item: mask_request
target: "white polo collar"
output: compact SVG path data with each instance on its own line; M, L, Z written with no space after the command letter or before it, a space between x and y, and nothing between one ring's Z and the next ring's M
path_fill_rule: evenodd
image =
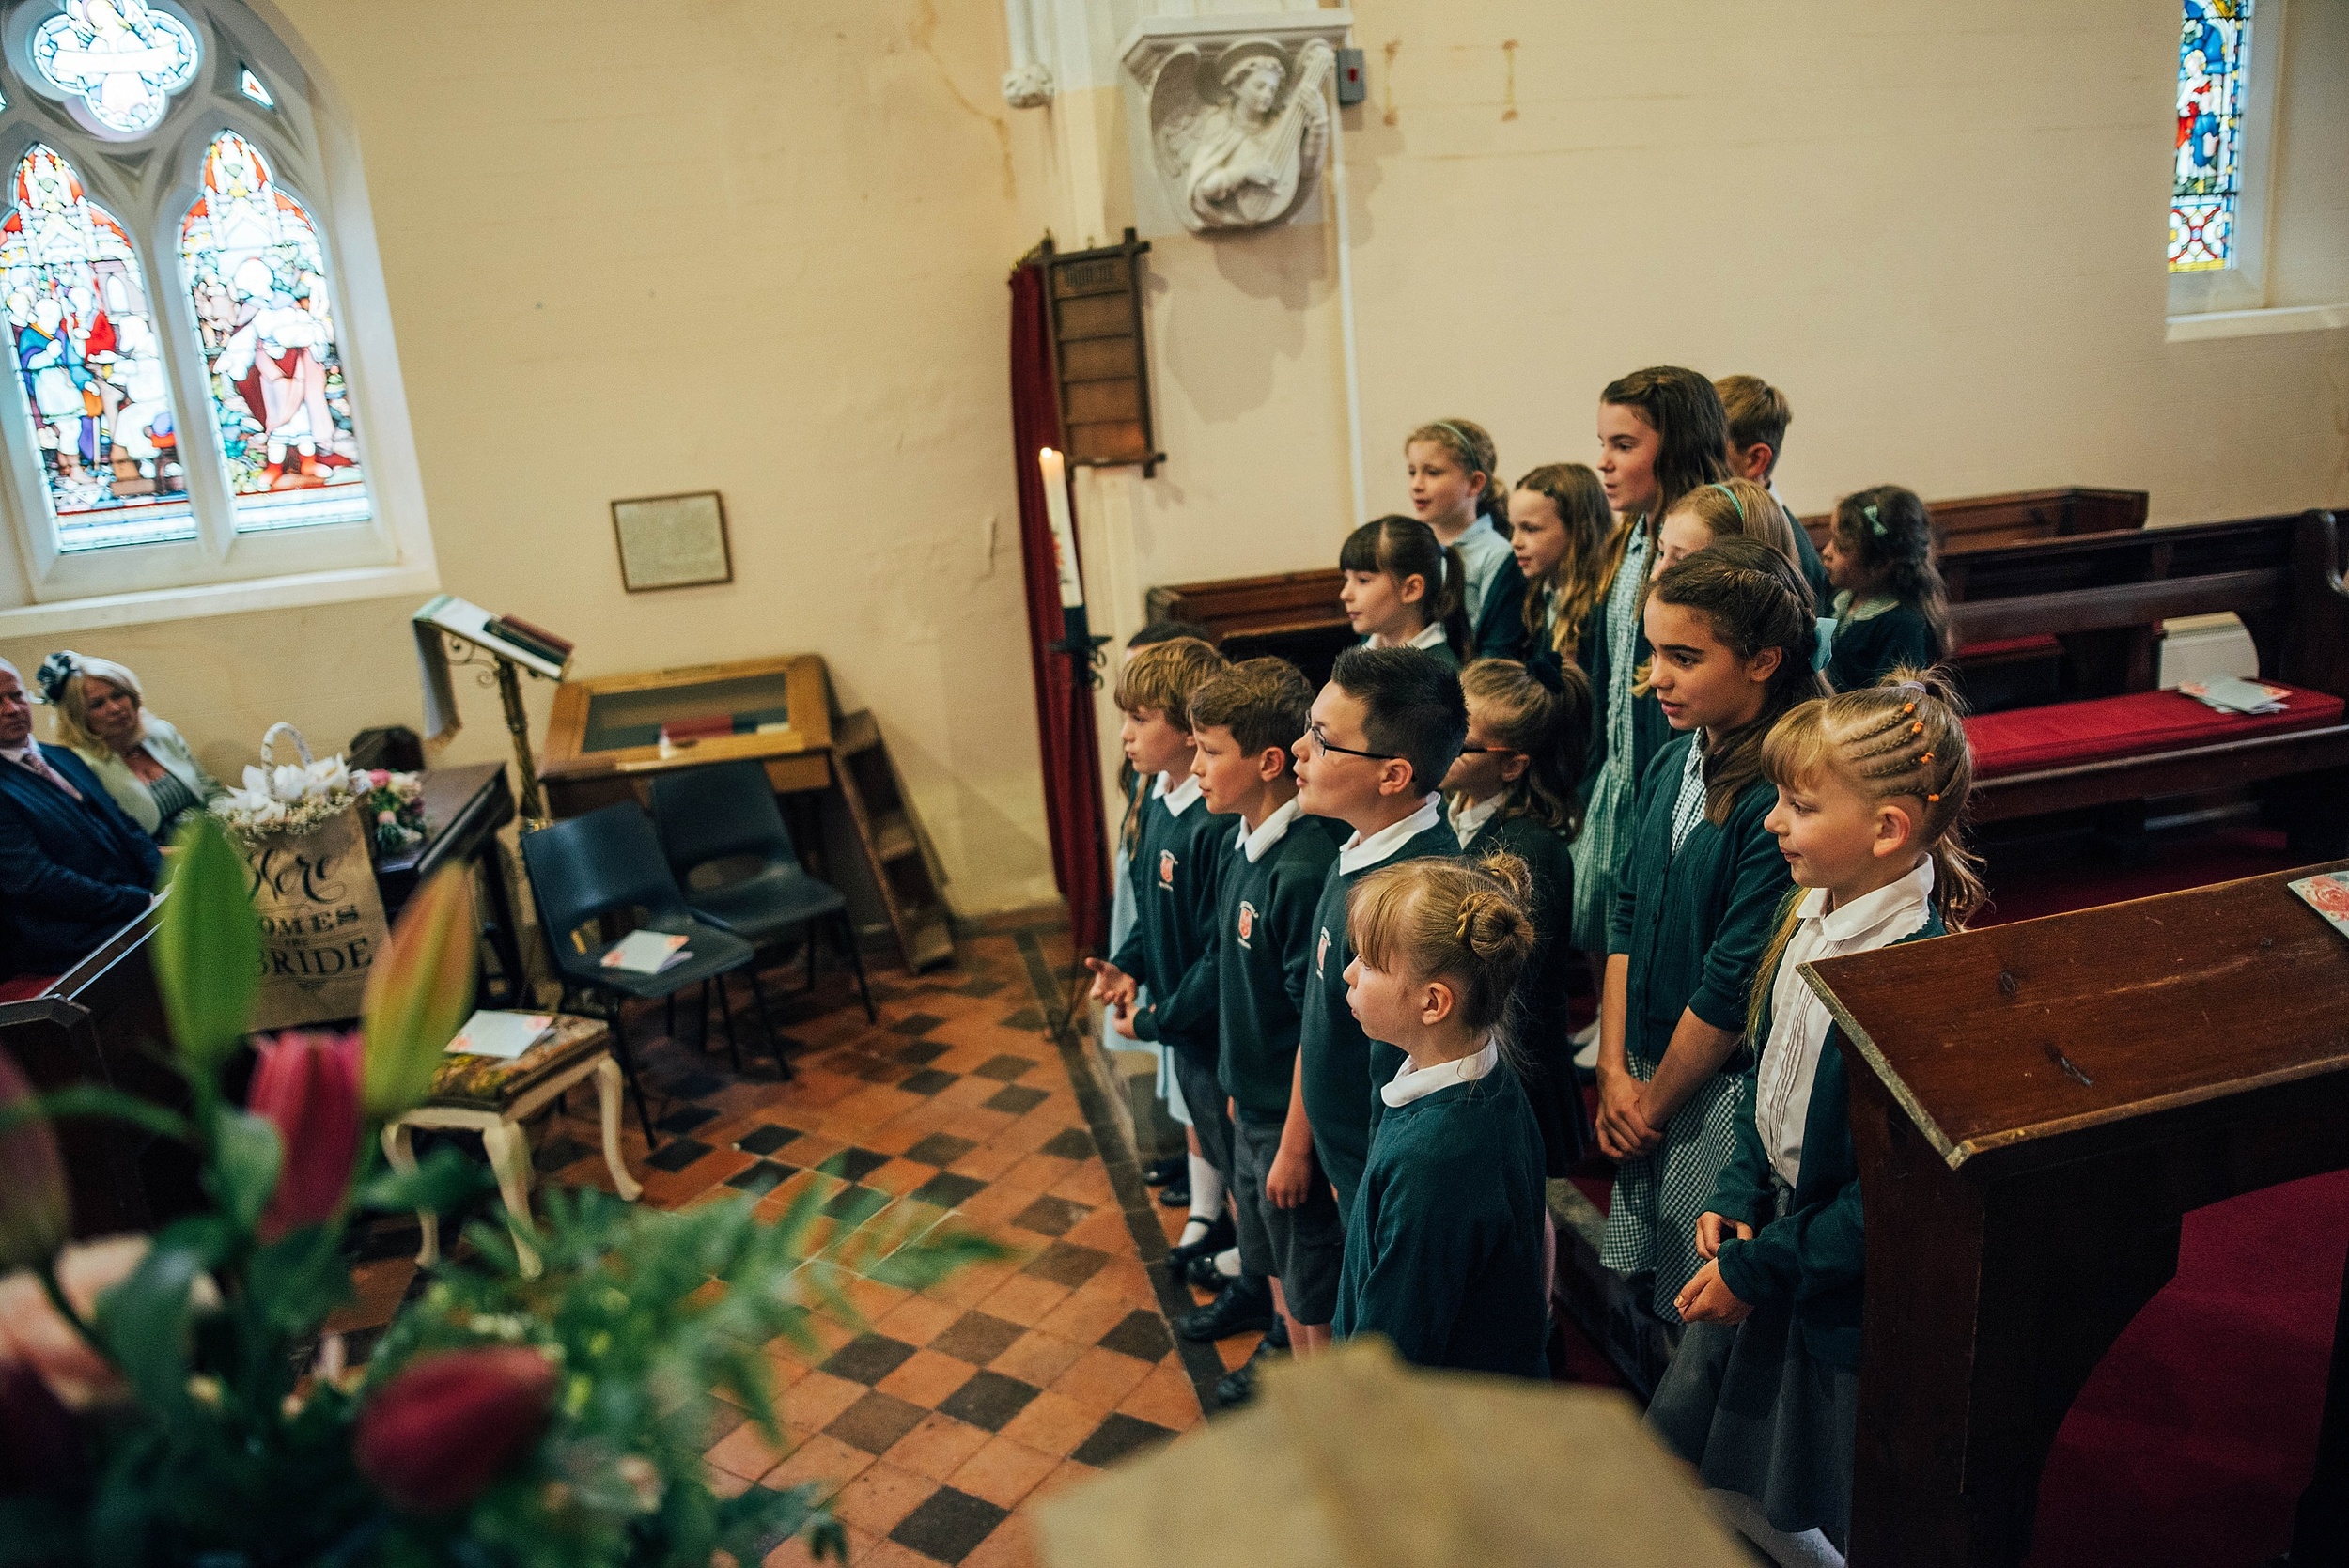
M1841 946L1900 919L1910 922L1903 930L1916 929L1929 903L1936 880L1934 861L1928 856L1905 877L1833 910L1827 911L1828 889L1809 889L1797 905L1797 916L1803 923L1816 922L1824 940Z
M1293 796L1288 801L1272 813L1252 832L1243 824L1236 834L1236 847L1253 865L1283 838L1300 814L1299 800Z
M1449 1087L1480 1079L1494 1071L1499 1063L1498 1041L1488 1037L1481 1048L1464 1057L1419 1070L1408 1058L1392 1080L1379 1088L1381 1096L1388 1108L1398 1108Z
M1508 790L1498 790L1480 803L1470 804L1456 802L1447 809L1447 818L1464 851L1508 797Z
M1341 846L1338 863L1342 877L1376 864L1401 847L1405 842L1442 821L1443 804L1441 794L1430 791L1418 810L1408 816L1364 838L1358 831Z
M1179 816L1203 796L1203 786L1197 776L1186 773L1179 784L1170 787L1171 772L1160 772L1153 797L1162 800L1171 815Z

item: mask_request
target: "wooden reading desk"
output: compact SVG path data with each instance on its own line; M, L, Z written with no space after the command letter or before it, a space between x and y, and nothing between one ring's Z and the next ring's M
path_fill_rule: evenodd
M1804 970L1843 1026L1851 1087L1850 1115L1866 1207L1866 1296L1850 1561L1856 1566L2016 1564L2030 1549L2041 1470L2066 1409L2108 1347L2176 1268L2183 1214L2231 1196L2349 1164L2349 942L2286 888L2302 871L2238 881L1826 961Z

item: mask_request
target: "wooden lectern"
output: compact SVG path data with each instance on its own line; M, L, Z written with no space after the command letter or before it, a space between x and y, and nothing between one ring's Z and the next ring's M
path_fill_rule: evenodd
M1851 1118L1866 1207L1867 1275L1851 1560L1855 1567L2019 1563L2030 1545L2041 1470L2070 1402L2126 1323L2175 1272L2184 1212L2262 1187L2349 1166L2349 941L2286 888L2298 872L2254 878L1826 961L1805 970L1843 1027L1851 1087Z

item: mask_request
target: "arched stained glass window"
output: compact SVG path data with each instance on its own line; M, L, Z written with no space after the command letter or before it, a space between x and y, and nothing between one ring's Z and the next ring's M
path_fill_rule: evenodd
M117 220L90 200L71 165L46 145L35 144L16 166L8 214L0 224L0 288L61 551L194 538L197 532L177 451L177 427L152 311L134 245Z
M29 53L34 65L53 85L78 97L84 110L104 130L125 136L142 135L162 122L170 98L194 81L200 50L194 35L179 20L138 0L64 0L61 11L41 23L31 38Z
M181 225L181 260L205 358L239 533L363 520L370 512L333 313L327 263L316 226L300 201L276 182L265 156L234 131L221 132L203 160L202 191Z
M2177 99L2177 134L2168 264L2172 272L2219 270L2236 264L2236 214L2242 193L2245 101L2253 0L2184 0Z

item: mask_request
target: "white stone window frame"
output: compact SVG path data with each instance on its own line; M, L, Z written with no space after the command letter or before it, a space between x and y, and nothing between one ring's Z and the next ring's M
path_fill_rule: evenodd
M2253 11L2244 97L2240 181L2235 218L2233 256L2224 269L2168 273L2168 315L2173 318L2261 310L2266 306L2270 206L2278 102L2286 49L2288 0L2260 0ZM2174 47L2170 57L2171 92L2174 97L2177 62Z
M26 44L49 6L20 7L0 33L8 106L0 115L0 169L11 172L32 143L45 142L71 162L91 200L119 220L135 241L164 352L197 537L185 541L67 552L58 551L44 493L45 478L11 363L0 422L0 637L33 636L256 610L429 594L438 589L429 526L355 133L318 63L267 0L148 0L194 30L204 54L196 81L176 97L160 126L141 137L122 138L93 132L30 64ZM238 535L215 427L208 376L179 262L179 226L200 190L204 153L222 130L235 130L270 160L272 177L310 212L326 255L337 333L372 517L364 522ZM242 94L240 75L250 68L277 100L266 110Z

